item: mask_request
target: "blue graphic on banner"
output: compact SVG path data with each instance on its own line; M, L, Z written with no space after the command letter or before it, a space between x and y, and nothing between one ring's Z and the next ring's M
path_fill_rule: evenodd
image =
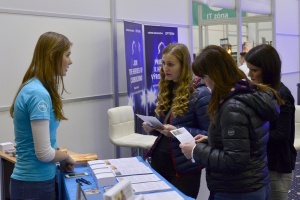
M148 116L152 116L156 115L154 111L156 106L157 98L159 87L158 89L158 84L160 80L160 73L162 53L163 49L169 44L178 42L178 31L176 27L149 26L144 25L145 45L146 67L146 76L147 90Z
M132 106L135 114L139 114L146 115L146 102L144 74L143 46L142 26L143 25L124 21L125 48L126 60L127 87L128 95L128 105ZM141 133L142 129L140 119L135 116L135 131Z

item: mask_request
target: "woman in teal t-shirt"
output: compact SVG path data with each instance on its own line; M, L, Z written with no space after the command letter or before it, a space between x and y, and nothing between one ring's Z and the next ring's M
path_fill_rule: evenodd
M10 109L10 115L13 118L17 159L11 178L10 185L10 195L11 199L47 199L52 200L56 199L55 186L56 162L60 162L60 166L62 171L70 172L74 170L74 166L75 162L67 153L57 150L56 137L56 130L61 120L67 120L63 113L61 97L58 88L62 88L61 94L65 91L63 82L63 78L72 62L70 58L72 43L63 35L52 32L46 32L40 36L35 48L32 61L24 77Z

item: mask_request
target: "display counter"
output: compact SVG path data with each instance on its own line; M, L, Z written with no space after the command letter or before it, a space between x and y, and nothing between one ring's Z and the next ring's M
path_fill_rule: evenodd
M0 155L1 161L0 159L1 177L0 181L1 189L1 199L6 200L4 199L9 199L9 189L10 177L12 173L14 166L14 165L16 162L16 158L9 154L4 153L6 152L0 151Z
M78 187L76 180L76 178L68 178L64 177L65 173L61 173L62 187L62 193L64 194L63 198L67 200L76 200L77 189ZM169 190L162 191L160 192L171 191L176 191L182 198L186 200L190 200L195 199L185 195L176 188L153 169L151 168L149 164L144 161L140 156L137 156L138 160L150 168L155 175L156 175L163 181L171 187L171 189ZM82 172L87 172L90 174L87 174L89 175L82 177L92 183L90 184L92 185L82 184L81 189L82 190L83 190L91 188L96 188L97 186L91 175L90 172L89 167L85 166L81 166L83 167L76 167L74 171L77 173ZM99 188L102 194L101 197L105 191L103 187ZM117 179L116 182L117 184Z
M12 173L14 166L16 162L16 158L10 155L0 151L1 163L1 199L9 199L9 187L10 177ZM64 173L58 171L57 175L58 177L58 187L60 192L59 195L59 199L64 200L76 200L77 188L76 178L66 178ZM89 185L83 184L81 189L96 188L97 186L92 177L89 171L89 168L85 165L76 165L74 172L89 172L88 176L83 177L93 184ZM150 166L150 165L143 160L140 156L136 157L143 163L151 169L155 175L156 175L167 184L170 186L172 191L176 191L183 199L190 200L194 199L185 195L181 192L154 170ZM99 188L102 194L104 192L104 188ZM117 184L117 179L116 182Z

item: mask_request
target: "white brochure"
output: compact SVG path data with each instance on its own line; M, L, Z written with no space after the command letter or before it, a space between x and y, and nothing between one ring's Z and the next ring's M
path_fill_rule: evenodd
M168 184L163 181L158 181L154 182L148 182L142 183L132 184L133 189L135 193L135 194L147 192L161 191L164 190L170 190L172 189Z
M170 131L180 142L180 143L184 143L195 142L195 140L193 136L183 127L181 128Z
M139 118L140 118L145 122L149 123L152 128L159 129L163 127L163 125L157 118L152 116L148 116L136 114Z
M184 198L179 195L176 191L165 191L163 192L151 193L143 194L144 200L154 200L163 199L180 200L184 200Z
M156 175L154 174L142 174L140 175L133 175L120 177L116 177L119 182L125 179L130 180L132 184L136 183L149 182L153 182L162 180Z
M195 144L195 140L193 136L183 127L181 128L170 131L180 142L181 143L187 143L194 142ZM194 163L196 161L193 159L190 160Z

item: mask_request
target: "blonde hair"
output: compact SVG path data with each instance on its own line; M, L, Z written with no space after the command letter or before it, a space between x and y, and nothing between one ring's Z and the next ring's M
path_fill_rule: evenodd
M175 56L179 60L182 70L181 74L178 81L178 84L174 83L173 81L165 80L165 74L161 66L160 73L161 78L159 84L158 103L157 101L155 112L157 114L165 115L172 108L172 114L175 116L179 115L183 115L188 108L190 94L195 90L191 86L192 78L193 80L193 75L191 67L191 59L189 51L187 47L183 44L177 43L169 44L163 51L163 55L167 54Z
M64 120L68 119L63 115L61 96L65 90L64 86L63 77L62 61L64 52L68 50L72 45L68 38L61 34L53 32L46 32L40 36L35 47L33 57L31 63L24 76L21 84L16 94L12 105L10 109L10 114L13 119L14 115L14 106L16 98L18 94L27 81L35 77L38 78L49 93L51 98L54 111L57 120ZM60 84L62 85L61 90L61 95L58 90Z

